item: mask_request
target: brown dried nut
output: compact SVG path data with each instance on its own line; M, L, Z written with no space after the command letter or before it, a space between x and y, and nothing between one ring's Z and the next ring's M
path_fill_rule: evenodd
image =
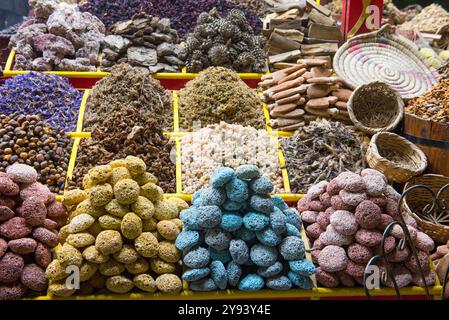
M112 254L118 252L122 248L123 244L122 238L120 232L113 230L104 230L99 233L96 238L95 246L102 254L107 255Z
M72 233L77 233L85 230L91 227L95 220L93 217L88 214L83 213L81 214L76 216L70 221L69 226L69 232Z
M103 183L105 184L101 184L93 186L89 191L89 199L92 206L96 207L100 207L104 206L110 202L113 198L114 195L112 186L107 183Z
M144 258L140 257L134 262L129 264L126 264L125 266L126 270L130 273L136 275L145 273L149 270L150 266L148 262Z
M162 188L153 183L148 183L144 185L143 185L140 190L140 195L145 197L151 201L155 204L158 202L163 200L164 198L163 193L164 195Z
M52 260L52 253L49 247L41 243L38 243L35 250L34 255L36 263L43 268L45 268L49 265Z
M54 282L49 285L48 290L51 293L56 296L63 297L68 297L72 295L76 292L76 289L67 287L67 286L64 280Z
M173 273L175 270L175 264L166 262L158 257L154 257L150 259L150 264L151 270L158 274Z
M121 218L125 216L130 210L129 205L125 205L121 204L115 199L112 199L105 207L106 211L110 214L117 217Z
M138 184L138 183L131 179L124 179L115 184L114 189L113 187L115 199L120 203L126 205L134 203L137 199L140 193L140 188Z
M12 218L15 214L13 210L6 206L0 206L0 222L6 221Z
M126 244L125 244L120 251L117 252L113 255L114 259L121 263L125 264L129 264L134 262L139 258L139 254L136 251L133 246Z
M125 268L123 264L113 259L109 259L108 261L99 265L99 270L102 275L107 276L113 276L118 275L125 271Z
M25 264L24 259L19 255L9 252L0 259L0 283L10 283L14 282L19 279L24 268Z
M172 274L164 274L157 277L156 281L156 285L157 287L161 292L172 293L180 292L182 289L182 283L181 279L177 276Z
M130 212L125 215L122 220L120 229L123 236L128 239L132 240L138 237L142 232L142 219L134 213Z
M102 229L111 230L120 230L122 219L112 215L104 215L97 219Z
M48 279L53 282L58 281L64 279L69 275L61 265L58 259L54 259L48 266L46 269L45 273Z
M147 274L141 274L134 277L133 281L136 286L137 287L141 290L147 292L154 293L157 289L155 280L149 275Z
M129 292L134 286L133 282L127 278L123 276L115 276L108 278L106 281L106 288L112 292L121 294Z
M80 267L83 261L83 257L81 253L78 249L71 245L67 243L65 243L57 252L57 258L60 262L60 263L63 267L72 266L72 265Z
M126 179L131 179L131 175L127 168L125 167L118 167L112 169L112 174L108 181L109 184L113 186L118 182L121 180Z
M141 234L135 239L135 248L138 253L142 256L148 258L153 257L158 254L159 246L158 241L154 235L149 232L145 232Z
M103 289L105 286L107 278L106 277L102 275L97 271L91 278L88 282L93 288L98 289Z
M32 253L35 251L37 244L36 240L35 240L31 238L21 238L23 239L18 239L9 241L8 243L8 247L15 253L22 255L24 255ZM0 257L2 256L0 253Z
M170 263L174 263L178 262L181 258L182 254L180 250L176 248L175 244L172 242L166 241L162 241L159 243L158 254L159 258L160 258L165 261Z
M62 203L67 206L77 205L83 201L87 199L87 195L85 191L83 190L77 189L73 189L75 190L70 190L63 196Z
M137 157L129 155L125 158L127 165L127 167L132 176L138 176L144 174L146 171L147 167L144 161L141 159Z
M161 236L168 240L176 240L177 237L180 232L175 223L174 222L165 220L166 221L162 221L158 222L157 226L157 230Z
M145 220L149 219L153 216L155 209L153 204L150 200L145 197L141 196L139 196L136 202L130 205L133 212L137 214L141 219Z
M22 205L22 217L25 219L26 223L32 226L41 226L45 219L47 214L47 210L44 202L42 199L35 197L31 197L24 201Z
M21 283L30 289L37 292L47 290L48 281L45 273L42 268L35 264L29 264L24 267L21 276Z
M67 237L65 242L77 248L82 248L87 247L95 243L95 237L92 235L88 233L78 233L76 234L71 234Z
M103 263L109 260L109 256L107 255L102 254L93 244L92 246L90 246L85 249L84 250L82 254L83 258L90 262L94 263L99 264Z
M158 221L152 217L153 218L151 218L147 220L143 220L142 227L142 231L145 232L151 232L156 230L157 229L157 225Z
M57 231L53 231L53 232L47 229L40 227L38 227L33 230L32 234L35 239L46 245L50 247L55 247L58 243L58 235Z
M178 216L178 211L177 206L165 200L156 203L155 204L154 218L161 221L162 220L168 220L179 217Z
M97 166L93 168L91 168L88 172L89 177L92 184L96 185L105 183L110 177L112 173L112 169L110 165L100 165L102 166Z

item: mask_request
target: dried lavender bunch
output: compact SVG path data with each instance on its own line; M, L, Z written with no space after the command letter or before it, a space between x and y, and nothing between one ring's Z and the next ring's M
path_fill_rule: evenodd
M232 9L224 19L220 16L215 8L208 13L203 13L198 16L197 25L193 33L187 37L186 44L179 56L186 61L186 67L188 72L199 72L211 66L221 66L234 69L239 72L251 72L264 73L266 70L266 55L263 49L264 45L262 38L256 35L247 21L244 14L241 11Z
M354 172L358 172L365 167L364 147L359 138L355 136L340 122L329 121L324 119L320 119L310 123L310 124L297 130L293 136L281 140L281 147L286 159L286 164L289 176L292 193L306 193L311 186L323 180L329 180L334 178L340 173L347 170Z
M0 87L0 112L3 114L11 114L17 112L26 115L39 115L42 121L46 122L55 127L66 132L75 131L82 97L82 93L78 91L69 83L67 79L56 75L33 72L16 76L6 80L4 84Z

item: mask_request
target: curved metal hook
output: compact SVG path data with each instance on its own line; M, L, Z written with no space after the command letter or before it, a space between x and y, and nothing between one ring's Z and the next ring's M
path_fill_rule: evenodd
M416 189L423 189L429 192L432 196L433 200L432 204L429 204L425 206L422 210L422 214L426 216L435 209L435 205L439 207L439 203L438 198L434 191L429 187L425 185L414 185L403 192L400 198L398 203L398 207L397 211L401 220L401 222L405 224L401 213L401 209L403 201L407 195L407 194Z
M371 265L375 265L374 264L378 259L386 265L386 269L387 275L389 274L393 274L392 279L393 284L396 294L397 298L400 299L400 292L397 284L395 278L394 269L393 271L388 261L385 257L386 256L376 255L371 258L367 264L364 271L363 280L363 286L365 294L369 299L373 299L366 285L368 273L367 271Z
M448 210L449 208L447 204L445 199L440 197L442 196L442 195L446 189L449 189L449 183L441 187L436 196L437 200L438 200L439 206L442 210Z

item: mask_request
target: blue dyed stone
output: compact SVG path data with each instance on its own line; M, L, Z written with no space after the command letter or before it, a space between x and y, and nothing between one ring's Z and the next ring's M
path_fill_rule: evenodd
M211 180L211 184L214 188L218 188L222 187L229 182L232 178L234 174L234 170L232 168L226 167L220 167L216 169L215 169L212 175Z
M226 194L224 190L208 187L210 188L203 189L202 193L201 194L201 201L200 205L203 206L221 206L226 200Z
M203 206L198 208L198 211L197 222L200 227L207 228L212 228L219 225L221 221L222 212L218 206Z
M294 285L295 285L302 289L307 289L307 290L315 288L314 287L312 280L308 277L303 276L291 271L289 272L288 273L288 277Z
M219 289L224 290L227 286L227 272L225 267L221 261L213 261L210 265L210 269L211 277L215 284Z
M217 227L217 228L208 229L206 232L205 237L205 243L210 247L214 249L219 251L227 249L229 246L230 241L232 237L230 233L229 232Z
M239 178L242 179L247 180L251 180L260 177L261 175L259 168L255 165L241 165L236 169L234 174Z
M227 211L237 211L243 208L243 207L245 203L243 202L237 202L229 200L227 200L222 206L223 209Z
M245 241L249 241L255 238L256 236L255 232L252 231L245 228L246 227L242 227L236 231L233 232L233 235L236 237Z
M209 275L210 271L210 269L208 268L200 268L196 269L192 269L188 270L182 275L182 279L183 279L186 281L191 282L199 280L204 278Z
M190 290L195 291L212 291L217 289L217 287L214 282L211 278L203 278L203 279L193 282L191 282L189 286Z
M231 240L230 242L229 251L233 260L234 261L239 264L243 264L247 262L249 259L249 249L244 240Z
M200 236L198 232L197 231L183 230L177 237L176 242L175 240L175 245L179 250L184 251L192 249L194 247L199 244L200 240Z
M218 251L212 248L209 248L209 252L211 260L215 260L220 261L224 263L226 263L232 260L232 258L228 249L222 250L223 251Z
M275 232L272 228L268 227L260 231L256 232L256 236L259 241L263 244L269 246L276 246L280 244L282 240L282 237Z
M182 210L180 213L179 217L182 222L183 222L183 226L184 230L201 230L202 228L198 223L198 219L199 213L198 209L195 207L190 207L190 208Z
M277 249L274 247L264 245L260 244L256 244L251 247L250 254L251 261L252 261L258 266L263 267L267 267L272 265L276 262L278 255Z
M226 184L226 194L229 200L236 202L243 202L247 200L249 195L249 193L248 186L246 182L234 176L231 180L231 181Z
M274 277L267 279L266 284L267 287L274 290L288 290L292 288L292 284L291 280L287 277L282 275L279 275Z
M292 224L286 223L286 235L289 236L295 236L300 237L301 235L299 230L294 226Z
M255 291L259 290L263 288L265 284L264 279L260 276L256 274L250 274L246 276L240 281L240 282L238 286L239 289L245 291Z
M282 242L279 247L280 254L281 254L284 259L288 261L293 260L300 260L304 258L305 256L305 249L304 244L301 238L292 236L287 236L289 237L284 238Z
M228 212L224 212L226 213L223 213L220 225L221 228L227 231L235 231L239 229L243 224L243 219L241 215L237 213Z
M190 268L194 269L206 267L208 265L210 256L208 250L202 247L196 247L190 251L184 256L183 260L185 265Z
M252 190L257 194L268 194L274 191L274 186L272 182L267 178L262 176L251 181L249 185L251 189Z
M302 222L299 214L295 209L289 208L283 211L287 219L287 221L286 222L291 224L295 226L298 230L301 230L302 226Z
M253 231L258 231L263 229L267 226L268 226L270 222L270 217L265 214L258 212L249 212L244 215L243 219L243 223L246 229Z
M275 207L276 207L282 211L288 208L288 207L284 200L279 196L272 196L272 198L271 199Z
M274 231L275 233L279 235L283 234L287 230L286 223L286 217L282 211L276 207L274 207L273 211L270 215L270 221L271 227Z
M242 270L240 266L236 263L233 261L232 261L228 263L227 268L227 276L229 285L233 286L237 286L238 283L242 274Z
M260 267L257 269L257 273L262 276L266 278L274 277L283 271L283 264L280 262L278 261L272 265L268 267Z
M267 196L259 195L252 195L250 199L250 206L255 210L266 214L270 214L273 210L274 206L273 202L271 201L271 197Z
M300 260L297 260L289 261L289 266L291 270L292 271L301 275L309 277L316 273L316 268L312 262L308 260L304 259Z

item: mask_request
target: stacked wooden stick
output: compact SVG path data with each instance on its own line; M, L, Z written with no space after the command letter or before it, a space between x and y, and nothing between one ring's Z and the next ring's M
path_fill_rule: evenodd
M259 84L263 91L263 101L266 102L271 118L269 125L274 129L282 131L293 131L320 117L329 118L341 121L348 124L351 123L347 109L347 102L353 91L345 89L340 78L333 76L333 70L330 68L329 59L299 59L296 64L275 72L269 75L264 76Z

